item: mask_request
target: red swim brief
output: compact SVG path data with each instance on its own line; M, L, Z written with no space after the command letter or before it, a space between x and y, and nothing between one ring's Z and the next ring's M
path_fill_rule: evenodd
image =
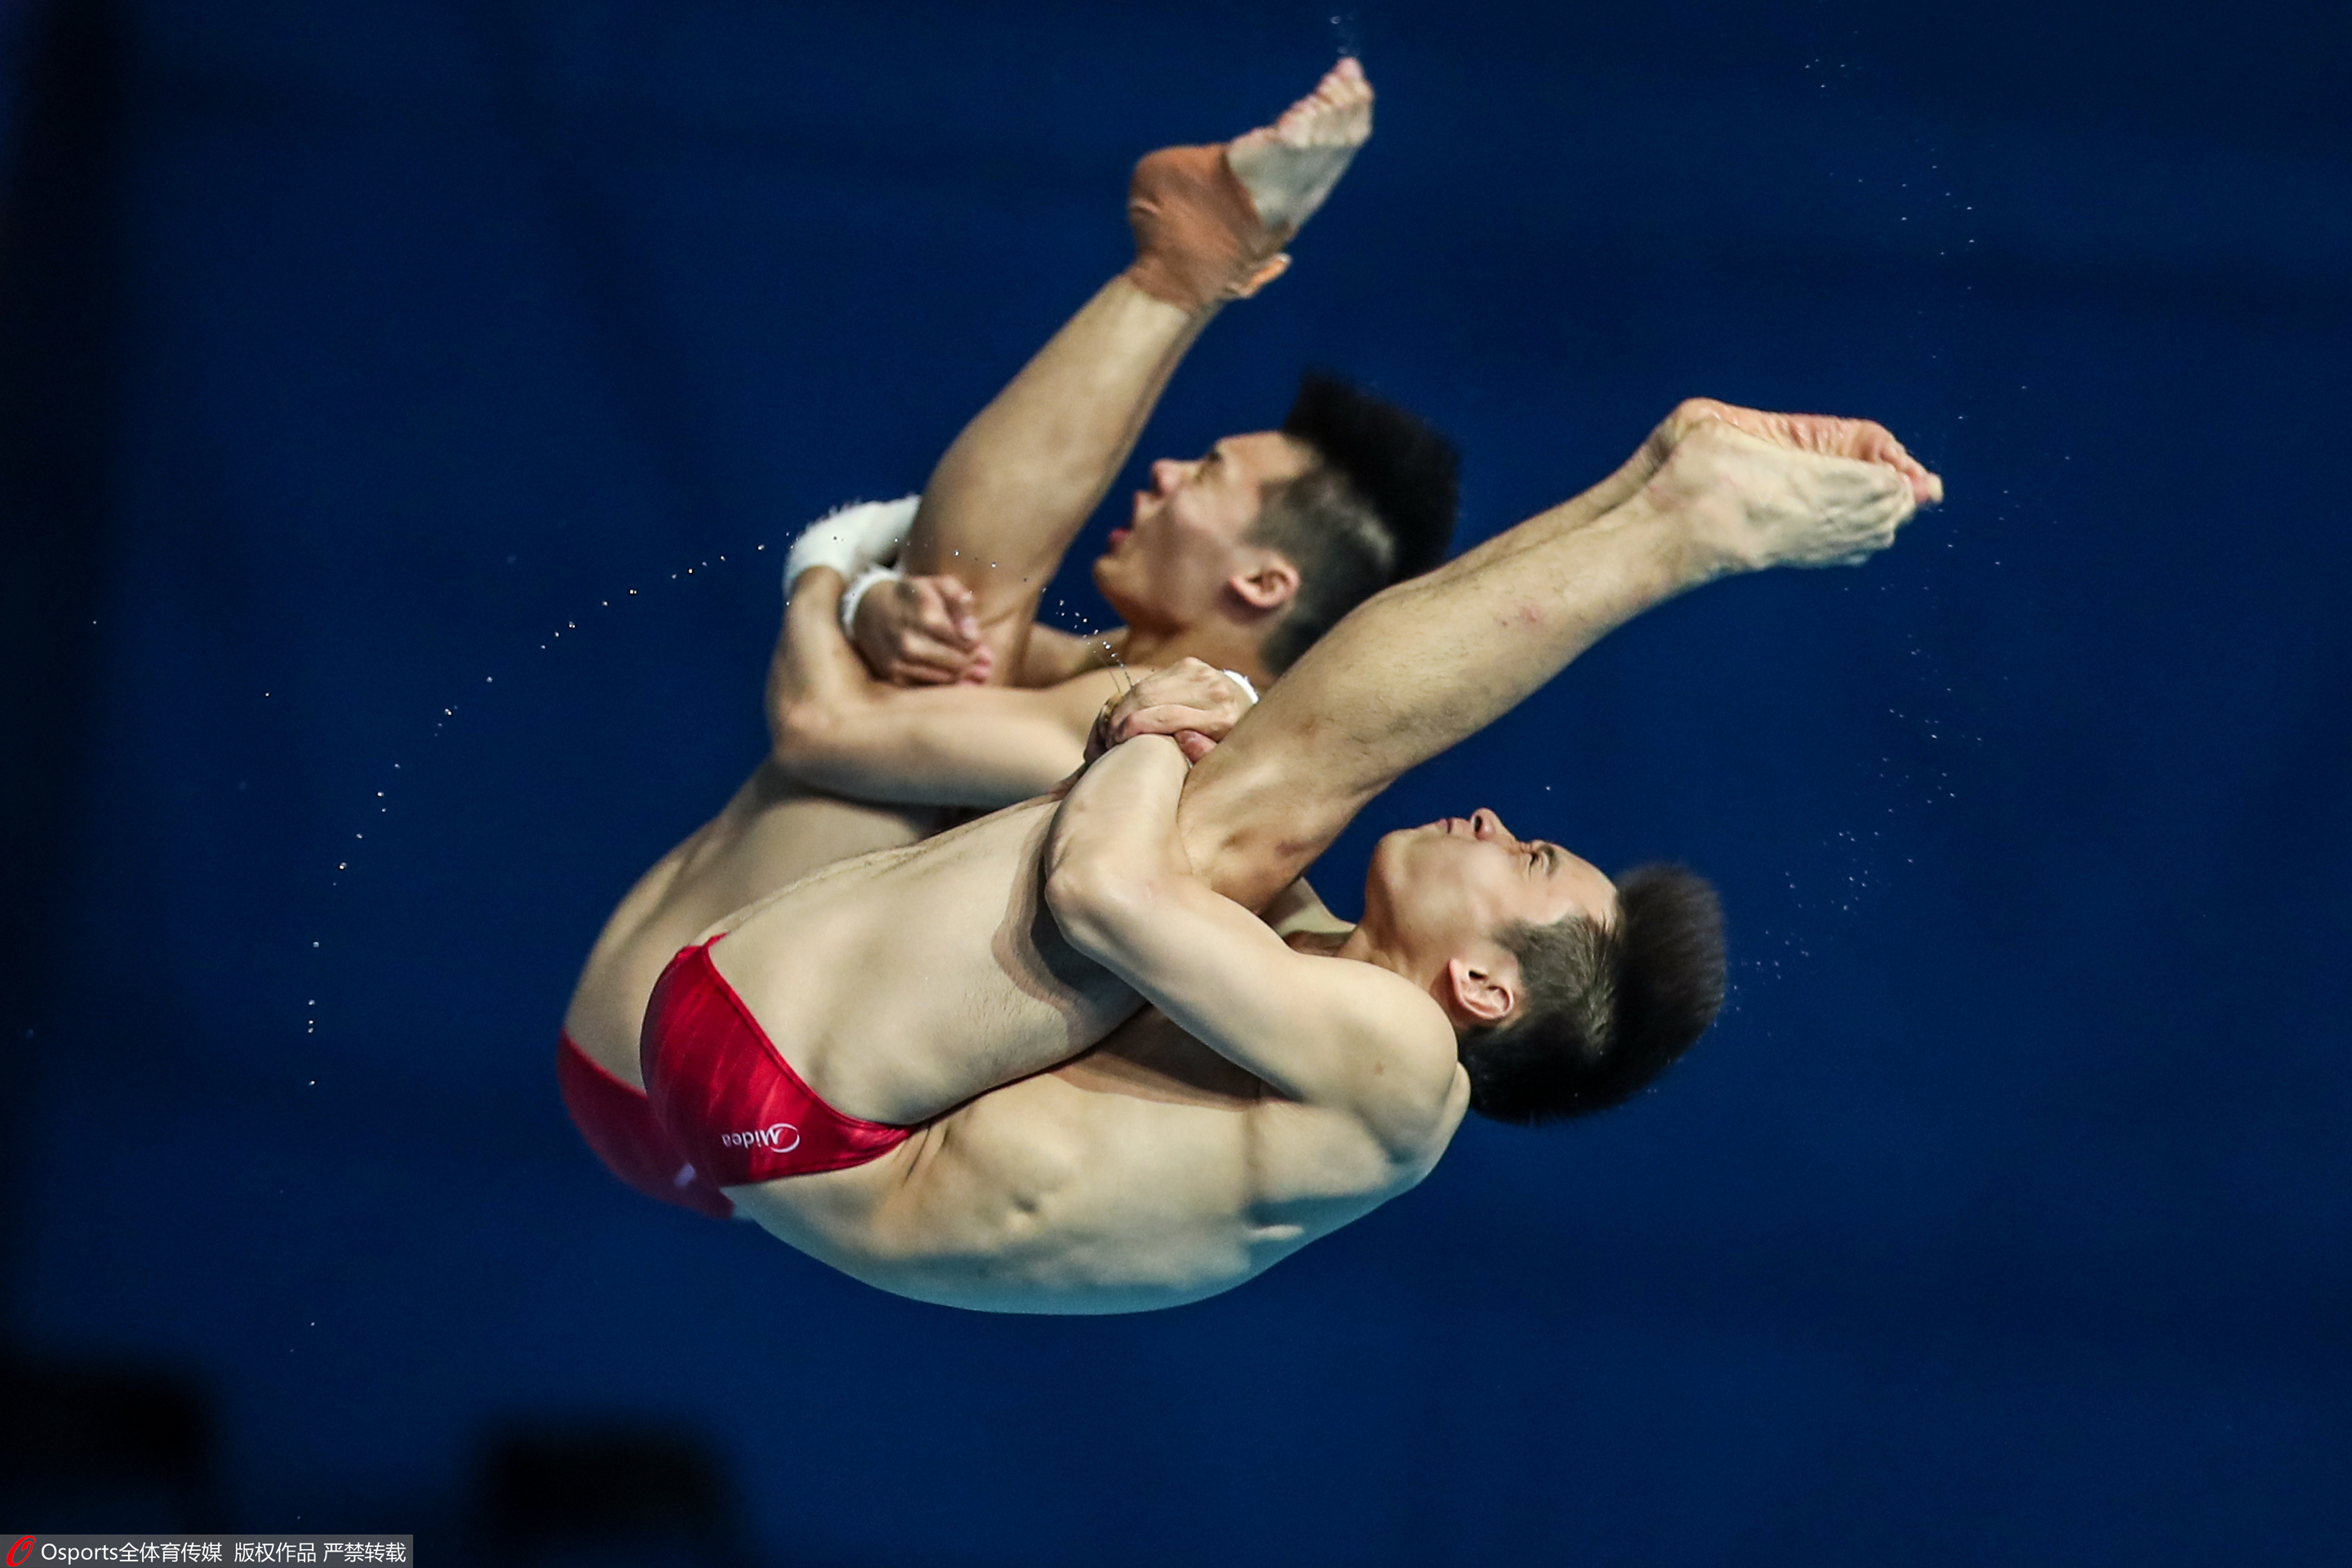
M674 1147L718 1187L856 1166L878 1157L904 1141L913 1130L842 1115L816 1096L792 1068L713 963L709 952L722 937L709 942L681 950L656 985L646 1018L640 1051L653 1110Z
M656 1117L646 1093L621 1080L590 1058L566 1032L560 1039L557 1064L560 1090L568 1111L585 1141L618 1177L645 1195L718 1219L732 1218L733 1203L679 1154Z

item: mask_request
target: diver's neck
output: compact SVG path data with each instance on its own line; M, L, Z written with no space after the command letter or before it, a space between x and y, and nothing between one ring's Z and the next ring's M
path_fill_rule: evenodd
M1297 929L1283 934L1284 942L1294 951L1307 956L1332 957L1346 956L1345 947L1354 936L1355 927L1342 929Z
M1373 964L1399 976L1435 1003L1459 1034L1465 1026L1461 1016L1449 1002L1449 988L1444 982L1448 963L1415 957L1400 944L1384 940L1369 919L1348 933L1330 956Z
M1359 923L1338 940L1329 953L1330 956L1373 964L1395 973L1425 992L1433 989L1440 966L1435 969L1418 960L1400 945L1385 940L1370 920Z
M1238 672L1262 689L1275 678L1260 659L1261 636L1222 619L1185 627L1162 631L1129 624L1123 635L1117 653L1122 664L1136 668L1162 668L1186 658L1196 658L1216 668Z

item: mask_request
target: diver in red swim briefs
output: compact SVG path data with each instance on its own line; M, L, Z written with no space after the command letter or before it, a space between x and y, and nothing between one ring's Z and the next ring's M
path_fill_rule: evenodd
M680 1169L784 1241L879 1289L979 1310L1102 1313L1167 1306L1223 1291L1416 1184L1439 1159L1465 1112L1538 1122L1613 1105L1644 1086L1707 1028L1723 994L1719 918L1706 884L1678 868L1645 868L1614 882L1556 843L1517 837L1488 811L1388 835L1374 856L1360 924L1338 922L1297 889L1296 876L1386 783L1509 711L1608 630L1664 599L1733 571L1855 562L1882 549L1941 486L1877 424L1686 402L1611 478L1423 577L1389 586L1346 616L1246 714L1243 661L1184 659L1136 684L1096 724L1101 756L1071 787L912 843L836 862L698 931L660 979L639 1045L648 1103ZM999 669L1025 657L1027 601L1013 587L1069 537L1057 517L1020 505L1023 486L1052 487L1054 442L1031 472L980 465L967 444L1022 415L1042 431L1079 413L1037 393L1059 338L943 459L907 549L914 570L945 568L963 584ZM1176 545L1214 521L1261 516L1338 465L1308 443L1288 474L1231 462L1231 441L1173 482L1158 476L1109 561L1201 588ZM814 758L870 685L836 622L846 573L817 565L796 581L771 687L780 752ZM900 754L906 801L939 800L934 761L961 740L937 728ZM1300 593L1264 558L1260 572L1209 579L1207 594L1251 608L1253 591ZM1240 143L1224 155L1266 227L1279 227L1282 191L1251 183ZM1264 246L1242 243L1229 258L1237 288L1259 276ZM1162 629L1130 612L1129 648L1151 643ZM959 492L996 498L968 512L932 500ZM1148 325L1138 299L1107 290L1112 307ZM1294 612L1256 622L1267 649ZM1162 364L1190 335L1171 323Z
M648 994L670 956L730 912L848 855L916 842L967 810L1024 800L1071 773L1103 701L1153 668L1192 655L1265 685L1354 604L1386 584L1437 564L1455 517L1453 449L1413 416L1328 378L1309 376L1283 429L1227 436L1197 460L1159 462L1094 576L1127 625L1105 637L1080 639L1034 623L1039 594L1122 464L1175 365L1223 304L1257 289L1286 263L1281 246L1320 205L1370 131L1371 89L1348 59L1274 124L1224 147L1164 149L1139 164L1129 195L1136 263L1101 288L958 438L933 473L919 504L856 507L815 526L796 549L786 581L820 562L859 582L855 643L881 680L839 640L792 661L780 643L768 695L773 748L723 810L637 881L598 936L566 1015L558 1074L575 1123L618 1176L648 1194L717 1216L731 1206L660 1133L644 1097L637 1037ZM877 580L874 567L896 552L908 577Z
M1710 1025L1724 988L1719 918L1706 883L1675 867L1609 877L1556 843L1518 837L1486 810L1387 835L1373 856L1360 924L1318 919L1283 935L1266 921L1299 873L1388 782L1507 713L1610 629L1663 600L1733 571L1853 563L1878 551L1941 486L1884 428L1863 421L1769 414L1696 400L1680 406L1614 476L1427 575L1383 591L1346 617L1253 709L1230 676L1192 660L1141 681L1103 719L1104 753L1067 791L1010 808L912 846L838 863L732 915L672 966L647 1015L643 1051L652 1105L683 1155L772 1234L865 1281L919 1300L996 1312L1110 1312L1169 1306L1223 1291L1418 1183L1443 1154L1465 1111L1536 1123L1614 1105L1648 1083ZM827 620L839 579L816 571L787 615L787 659L842 657ZM794 1116L864 1124L873 1141L824 1170L793 1163Z

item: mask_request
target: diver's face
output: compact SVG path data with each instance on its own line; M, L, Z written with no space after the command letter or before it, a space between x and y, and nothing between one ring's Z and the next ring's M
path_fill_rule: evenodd
M1305 474L1313 460L1308 449L1277 432L1262 432L1223 438L1202 458L1189 461L1161 460L1151 465L1150 487L1135 494L1129 525L1112 530L1109 550L1092 568L1096 585L1128 625L1174 632L1199 622L1216 608L1227 581L1241 570L1244 540L1259 516L1265 490Z
M1517 839L1493 811L1481 809L1467 819L1454 818L1385 835L1375 850L1367 881L1364 921L1411 955L1437 964L1478 949L1515 922L1549 925L1575 913L1604 925L1614 919L1614 885L1597 868L1553 842Z

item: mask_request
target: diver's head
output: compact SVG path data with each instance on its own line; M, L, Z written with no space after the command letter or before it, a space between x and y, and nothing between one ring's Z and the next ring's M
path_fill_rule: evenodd
M1515 838L1491 810L1384 836L1374 852L1366 883L1362 935L1402 971L1426 985L1454 1023L1474 1109L1495 1119L1530 1124L1618 1104L1648 1084L1706 1031L1724 999L1725 967L1719 904L1709 883L1678 866L1642 867L1617 883L1555 843Z
M1267 629L1282 619L1302 586L1301 568L1287 554L1251 538L1266 506L1317 465L1313 451L1279 432L1259 432L1223 438L1200 458L1153 462L1150 487L1135 494L1129 524L1111 531L1109 550L1094 563L1094 580L1114 610L1129 626L1159 636L1181 634L1223 620Z
M1358 603L1391 582L1428 570L1442 559L1455 517L1457 457L1450 443L1417 417L1334 378L1309 371L1282 429L1226 437L1201 459L1154 463L1150 487L1136 494L1129 527L1113 531L1110 549L1094 566L1095 583L1128 625L1161 637L1225 626L1245 635L1268 674L1278 674Z

